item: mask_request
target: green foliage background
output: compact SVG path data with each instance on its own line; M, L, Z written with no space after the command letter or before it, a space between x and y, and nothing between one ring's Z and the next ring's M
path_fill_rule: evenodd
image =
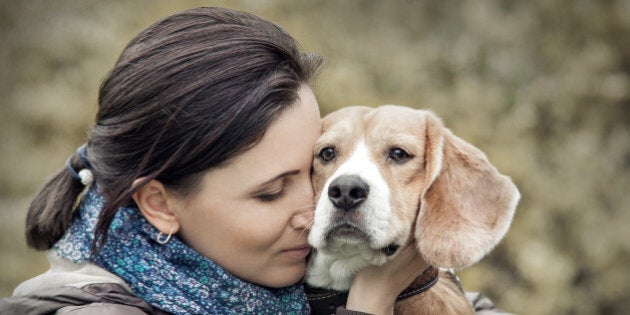
M47 269L44 254L25 248L22 227L29 199L50 173L62 166L66 158L84 141L95 114L98 85L128 40L148 24L176 10L197 6L218 5L249 11L278 23L300 40L305 49L329 58L315 88L324 113L349 104L375 105L390 103L433 109L456 134L485 151L495 166L515 180L523 196L510 231L502 243L480 263L460 273L466 290L481 290L495 300L501 308L523 314L630 314L630 188L630 1L618 0L461 1L449 0L405 1L166 1L32 1L0 1L0 266L0 296L8 296L16 284Z

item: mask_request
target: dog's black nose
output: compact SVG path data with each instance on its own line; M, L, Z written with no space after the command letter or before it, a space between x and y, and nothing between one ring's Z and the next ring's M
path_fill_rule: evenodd
M336 207L344 211L350 211L354 209L366 199L367 199L369 191L369 185L358 176L354 175L347 175L345 176L341 176L332 181L328 190L328 195L329 199L333 204Z

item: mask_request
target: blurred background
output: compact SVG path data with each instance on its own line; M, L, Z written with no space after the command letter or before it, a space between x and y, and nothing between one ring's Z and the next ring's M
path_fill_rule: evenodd
M359 104L373 106L390 103L434 110L457 135L485 151L492 163L516 182L523 196L508 235L492 253L476 265L460 273L465 289L482 291L504 309L521 314L630 314L630 101L630 1L616 0L462 1L440 0L416 1L153 1L18 1L0 0L0 267L0 297L9 296L16 284L49 268L43 253L26 248L23 234L25 213L31 197L49 174L64 165L65 160L85 140L95 113L98 86L126 43L145 26L174 11L197 6L217 5L245 10L276 22L297 38L306 50L327 56L327 64L314 87L324 114L344 105Z

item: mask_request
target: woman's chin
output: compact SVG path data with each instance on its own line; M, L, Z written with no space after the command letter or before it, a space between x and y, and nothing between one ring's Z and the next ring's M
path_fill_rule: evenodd
M273 288L278 288L287 287L298 283L304 278L306 271L306 261L304 264L295 266L280 268L273 272L268 273L266 277L257 281L251 281L262 286Z

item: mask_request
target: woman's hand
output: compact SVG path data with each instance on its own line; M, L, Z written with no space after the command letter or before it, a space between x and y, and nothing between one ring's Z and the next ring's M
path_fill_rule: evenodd
M393 314L394 306L397 296L413 282L429 265L422 258L416 248L414 241L401 250L401 251L395 258L380 266L369 266L359 271L353 279L346 305L346 309L379 315L384 314Z

